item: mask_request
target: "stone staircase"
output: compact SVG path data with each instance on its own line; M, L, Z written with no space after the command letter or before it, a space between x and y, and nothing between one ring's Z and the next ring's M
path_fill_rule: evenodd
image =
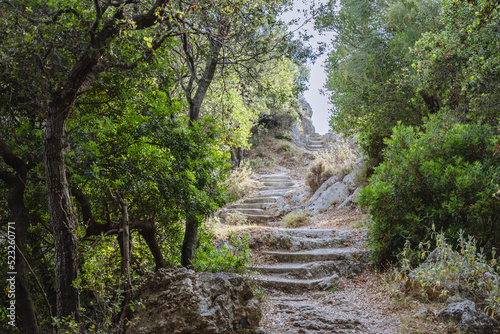
M317 288L322 289L331 289L340 276L359 273L367 268L366 259L366 250L353 247L352 236L348 233L340 233L333 229L290 229L282 228L276 229L276 233L286 240L279 243L285 249L269 251L261 252L275 263L251 267L250 271L257 271L260 275L256 278L264 287L291 292Z
M367 254L362 242L356 241L351 233L338 231L334 229L280 228L273 228L271 232L273 237L267 239L277 250L267 250L259 252L267 258L266 264L258 265L249 268L250 271L257 272L256 280L268 290L272 310L265 320L268 323L265 334L321 334L332 333L345 334L349 333L364 334L388 334L393 332L384 330L389 326L381 320L373 321L373 314L363 311L362 307L347 300L344 292L346 288L345 280L368 269ZM362 294L357 299L365 299Z
M318 134L314 134L309 137L308 142L306 148L307 149L311 151L320 151L325 149L324 137Z
M231 214L238 213L246 216L248 220L255 222L267 222L277 217L267 209L281 199L284 193L295 188L296 186L291 177L285 174L270 174L268 175L261 175L259 179L262 184L258 196L247 198L240 202L229 205L225 210L225 214Z

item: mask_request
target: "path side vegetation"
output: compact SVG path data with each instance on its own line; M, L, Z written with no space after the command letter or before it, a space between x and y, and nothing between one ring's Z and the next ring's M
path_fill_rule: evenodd
M437 230L445 232L452 244L456 244L461 230L475 238L477 245L490 253L500 246L500 195L499 97L500 79L500 5L499 1L408 0L358 1L340 0L321 6L316 23L318 30L334 30L336 34L327 64L328 81L326 86L334 106L331 124L335 130L359 133L361 145L373 175L368 186L362 193L361 201L370 211L373 222L370 237L374 260L379 263L395 259L408 240L414 248L423 240L431 240L433 223Z

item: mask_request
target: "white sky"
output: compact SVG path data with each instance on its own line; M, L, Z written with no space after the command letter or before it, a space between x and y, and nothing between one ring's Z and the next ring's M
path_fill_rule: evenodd
M327 55L326 52L322 56L318 58L314 64L308 64L310 71L309 88L304 94L306 100L311 106L313 111L313 115L312 119L317 133L324 134L329 131L329 127L330 111L332 107L327 96L321 94L319 91L323 89L326 82L326 75L324 71L324 64ZM329 33L320 35L314 28L314 22L312 21L300 29L313 36L309 42L312 46L316 47L318 42L324 42L330 45L334 33ZM311 1L305 0L294 0L294 7L293 11L288 12L283 15L284 20L289 21L295 18L301 19L301 23L305 21L305 16L302 10L309 8ZM316 3L323 3L327 0L320 0ZM292 30L299 28L296 25ZM298 31L295 36L298 37Z

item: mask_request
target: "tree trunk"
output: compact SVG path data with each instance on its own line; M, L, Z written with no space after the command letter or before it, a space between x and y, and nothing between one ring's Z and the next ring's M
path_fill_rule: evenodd
M194 259L196 250L197 241L199 224L198 225L198 220L190 215L186 215L186 221L185 234L182 248L181 259L181 265L187 268L192 268L192 260Z
M24 193L26 181L26 174L22 175L16 175L9 186L8 201L9 209L13 214L15 224L16 242L17 247L16 250L16 302L18 306L16 310L20 320L19 327L23 333L40 333L39 322L34 304L30 294L28 276L28 267L19 252L25 253L24 245L26 244L27 232L30 225L30 217L24 203Z
M210 37L210 53L208 57L205 65L205 69L202 77L199 81L198 86L196 90L195 96L189 101L190 103L189 116L191 126L193 122L198 120L202 104L211 83L214 77L218 63L219 54L223 45L218 41Z
M154 258L155 262L155 270L157 270L165 267L165 263L161 250L155 237L155 229L151 230L140 230L139 232L144 239L150 250ZM154 229L154 223L152 223Z
M210 46L211 52L206 62L204 73L198 84L198 87L195 95L193 99L189 99L190 104L189 115L189 125L192 126L198 120L203 100L214 77L217 67L219 54L222 47L221 42L211 38L210 41ZM192 267L192 261L195 256L199 224L198 220L187 212L186 213L186 224L181 256L181 265L188 268ZM187 207L186 211L190 209Z
M5 182L8 189L7 204L12 216L14 225L8 225L15 234L15 269L8 271L16 272L15 291L16 302L18 306L16 308L19 319L18 328L25 333L40 333L40 327L37 313L30 293L28 275L28 266L23 258L25 251L25 246L27 239L27 234L31 221L28 210L25 205L24 196L29 166L11 151L0 135L0 155L6 164L13 168L16 172L2 172L0 178Z
M66 136L65 131L65 124L73 103L66 106L65 110L60 110L57 102L52 101L52 107L47 111L46 130L44 138L44 149L45 165L49 210L53 230L55 254L55 274L57 317L61 318L71 316L76 321L80 320L79 312L80 302L78 289L76 285L78 277L78 256L77 252L78 246L76 231L76 218L73 211L65 169Z

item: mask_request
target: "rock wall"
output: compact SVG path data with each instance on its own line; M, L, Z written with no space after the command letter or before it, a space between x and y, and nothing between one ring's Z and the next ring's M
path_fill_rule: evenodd
M184 334L193 333L216 334L243 329L250 329L257 328L261 317L261 303L253 294L249 286L241 275L226 273L197 273L182 267L167 269L161 269L156 272L147 275L134 294L133 300L141 300L144 307L136 306L127 334Z

